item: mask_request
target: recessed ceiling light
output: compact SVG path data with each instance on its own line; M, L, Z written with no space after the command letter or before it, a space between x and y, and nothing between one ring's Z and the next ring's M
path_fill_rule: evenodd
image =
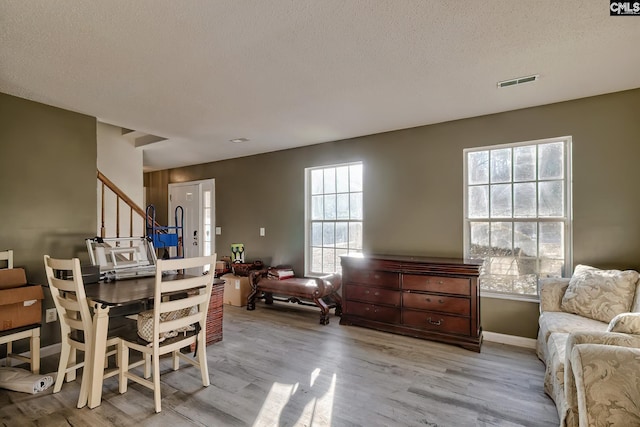
M249 141L249 139L247 138L233 138L235 139L231 139L230 142L235 143L240 143Z
M538 75L531 75L529 76L521 77L513 79L502 81L497 83L497 87L499 88L503 88L511 86L513 86L525 83L537 81L538 80L540 76Z

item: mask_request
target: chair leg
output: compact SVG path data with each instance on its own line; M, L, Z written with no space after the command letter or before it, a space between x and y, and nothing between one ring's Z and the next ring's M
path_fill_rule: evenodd
M77 408L81 408L87 405L89 393L89 390L91 386L91 379L93 375L93 370L100 368L92 365L93 357L93 353L91 345L86 345L84 351L84 365L81 382L80 392L78 401ZM77 352L74 348L74 353L78 353ZM77 368L73 370L76 372ZM102 373L104 373L104 368Z
M69 366L69 364L73 365L77 364L77 352L75 348L70 346L69 351L68 362L67 366ZM75 369L70 371L66 374L66 380L67 382L71 382L75 380L76 378L76 371Z
M153 377L154 393L155 409L156 413L161 412L161 391L160 382L159 355L155 352L152 357L153 361Z
M143 353L143 356L145 360L144 367L144 377L145 379L149 379L151 377L152 373L152 368L151 355L147 353Z
M119 367L118 362L119 354L118 350L118 346L117 344L113 344L111 345L106 347L105 354L104 365L104 369L107 369L109 366L109 360L111 356L114 356L114 360L116 364L117 367Z
M12 354L12 341L10 341L6 343L6 355L7 353L6 362L6 367L11 367L12 365L10 354Z
M206 338L204 332L199 338L200 344L198 348L198 360L200 367L203 385L204 386L209 386L210 384L206 352L206 345L202 345L206 342Z
M120 368L122 365L122 353L121 349L123 345L121 341L119 341L116 345L116 353L115 355L116 367Z
M172 367L174 371L178 370L179 368L180 363L178 353L181 350L177 350L172 352Z
M33 374L39 374L40 368L40 328L37 328L37 330L34 330L30 339L31 361L31 369Z
M120 343L118 348L119 356L119 391L121 394L127 392L127 384L128 380L125 375L128 371L129 367L129 349L124 343Z
M71 349L68 343L63 340L61 346L61 350L58 371L56 378L56 381L54 386L53 393L56 393L60 391L63 384L66 373L67 366L68 366Z

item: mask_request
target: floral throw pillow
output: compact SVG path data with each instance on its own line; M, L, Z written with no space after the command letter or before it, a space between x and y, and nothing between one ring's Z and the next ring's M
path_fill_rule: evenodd
M576 314L593 319L608 323L618 314L629 311L634 298L636 286L639 276L638 272L631 270L622 271L618 270L602 270L584 265L577 265L563 297L561 307L563 311Z

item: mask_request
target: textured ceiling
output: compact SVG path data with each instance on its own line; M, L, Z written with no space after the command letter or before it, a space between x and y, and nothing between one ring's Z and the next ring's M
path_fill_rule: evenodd
M101 121L168 139L143 146L145 170L155 170L236 157L562 101L640 87L640 17L609 17L609 2L589 0L473 0L107 0L0 0L0 91L6 93L97 117ZM540 81L499 90L496 81L539 73ZM233 144L229 139L244 137L248 142Z

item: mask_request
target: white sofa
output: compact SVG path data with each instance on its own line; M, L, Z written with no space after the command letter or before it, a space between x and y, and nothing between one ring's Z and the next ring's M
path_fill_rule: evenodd
M555 402L562 426L597 426L601 425L640 426L640 276L636 271L599 270L589 266L578 265L571 279L543 279L540 284L540 304L539 331L537 341L537 355L546 365L544 384L545 391Z

